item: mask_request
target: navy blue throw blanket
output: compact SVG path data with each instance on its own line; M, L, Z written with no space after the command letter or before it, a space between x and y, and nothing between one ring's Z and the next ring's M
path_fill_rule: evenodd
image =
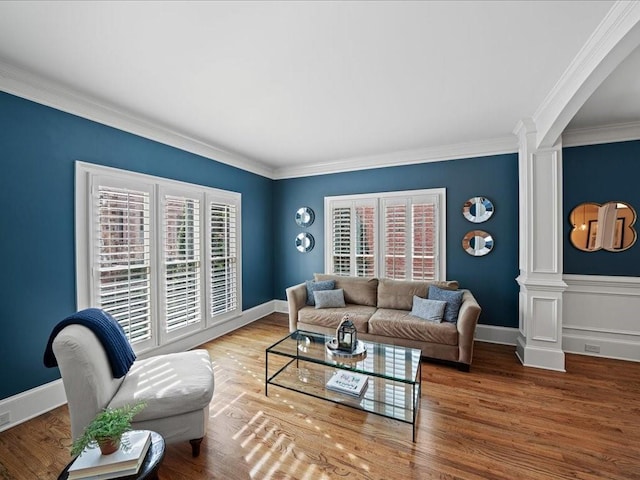
M50 368L58 365L52 347L53 340L64 327L73 324L79 324L91 329L101 342L106 352L114 378L121 378L128 372L136 357L126 337L123 329L109 313L97 308L90 308L80 311L64 319L55 326L49 338L44 355L44 365Z

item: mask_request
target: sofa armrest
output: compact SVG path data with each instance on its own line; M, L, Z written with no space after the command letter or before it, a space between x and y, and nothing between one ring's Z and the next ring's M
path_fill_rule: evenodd
M475 331L481 309L474 296L468 290L464 290L463 299L459 312L457 323L459 351L459 357L458 362L470 365L472 360Z
M298 312L306 305L307 297L306 283L303 283L286 288L286 293L288 305L289 319L289 324L290 332L297 330Z

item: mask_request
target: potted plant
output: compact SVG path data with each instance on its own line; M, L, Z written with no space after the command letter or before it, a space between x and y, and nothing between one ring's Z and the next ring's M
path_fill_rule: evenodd
M123 436L124 433L131 430L131 422L134 416L144 409L146 405L143 401L133 405L127 405L116 408L107 408L98 414L85 429L82 435L73 442L71 450L71 456L77 456L88 446L99 446L103 455L107 455L113 453L119 449L121 444L125 448L128 446L126 440Z

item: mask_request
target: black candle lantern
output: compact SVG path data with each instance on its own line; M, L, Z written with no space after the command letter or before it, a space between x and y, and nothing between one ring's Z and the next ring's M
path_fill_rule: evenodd
M336 337L337 349L343 351L352 352L356 350L357 344L357 331L348 314L343 317L343 318L336 331Z

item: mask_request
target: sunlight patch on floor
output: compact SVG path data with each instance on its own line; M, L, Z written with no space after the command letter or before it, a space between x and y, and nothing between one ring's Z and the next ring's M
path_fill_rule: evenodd
M221 414L226 410L235 404L238 400L242 398L245 394L244 392L241 392L235 399L230 402L226 403L223 407L219 408L218 407L219 404L215 404L209 409L216 412L212 415L210 415L210 418L214 418Z
M265 478L270 479L273 475L280 467L285 458L289 455L293 448L293 445L289 445L276 461L274 461L271 467L267 472ZM285 434L280 434L277 440L271 448L271 452L277 452L282 444L286 438Z
M317 472L315 472L316 468L316 464L311 464L307 469L304 474L304 475L301 480L328 480L329 478L326 474L322 474L319 476Z
M264 425L269 421L265 418L262 422L258 427L254 428L254 430L245 441L241 443L242 448L245 448L248 443L256 437L256 432ZM257 419L263 415L263 411L260 411L248 422L248 426L251 425L257 421ZM252 450L246 458L248 461L252 457L256 450L258 448L262 445L258 444Z
M249 475L251 479L270 480L276 478L283 480L330 480L332 475L322 471L324 467L318 465L315 460L307 457L303 451L295 450L298 446L286 433L282 433L283 427L279 422L270 419L264 411L260 410L231 437L236 441L241 440L240 446L246 453L243 457L250 469ZM319 435L326 440L333 442L332 436L316 420L313 415L308 415L301 411L300 416L307 429L311 429L316 432L315 438ZM345 453L351 465L358 465L361 472L370 472L370 467L362 458L351 452L342 443L334 442L335 450ZM282 405L288 410L298 410L299 405L284 396L278 391L270 392L269 398ZM241 362L234 358L232 354L227 354L235 363L239 365L254 378L263 383L262 373L259 377L248 369L243 367ZM224 407L225 409L237 402L238 398ZM283 464L287 470L283 477ZM261 431L266 433L261 437Z

